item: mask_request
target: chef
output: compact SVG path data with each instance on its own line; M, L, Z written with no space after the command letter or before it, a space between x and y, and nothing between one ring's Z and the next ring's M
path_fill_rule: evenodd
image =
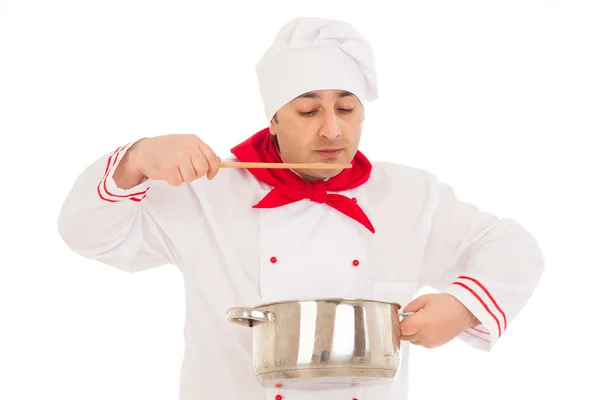
M531 296L541 276L545 261L535 240L523 227L511 219L500 219L456 198L451 187L426 171L395 163L373 162L358 149L367 102L378 97L373 54L366 39L346 22L316 18L296 18L285 24L256 66L268 127L250 133L245 141L233 146L227 161L254 162L352 164L352 168L310 169L222 168L221 159L199 136L176 134L143 138L106 153L81 172L64 203L57 224L65 245L82 256L131 273L166 265L176 266L184 278L186 296L185 349L180 382L180 400L209 398L263 400L406 400L409 344L433 348L457 338L480 350L490 351ZM406 312L415 312L401 322L403 362L395 383L369 387L346 387L309 391L284 386L265 388L257 383L252 362L252 330L231 323L224 317L229 308L279 300L317 297L351 297L400 302ZM418 290L428 285L438 292L415 297Z

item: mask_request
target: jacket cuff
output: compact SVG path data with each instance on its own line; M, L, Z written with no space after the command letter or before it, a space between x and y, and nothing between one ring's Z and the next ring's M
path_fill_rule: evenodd
M470 345L485 351L490 351L507 327L507 319L505 313L489 291L479 280L469 276L459 276L447 289L445 292L454 296L481 322L481 324L463 331L458 337Z
M114 172L127 151L135 142L131 142L116 149L108 158L104 174L97 187L97 192L100 199L110 202L119 202L125 200L129 200L139 202L145 198L150 186L150 182L146 179L138 185L129 189L124 189L118 188L113 178Z

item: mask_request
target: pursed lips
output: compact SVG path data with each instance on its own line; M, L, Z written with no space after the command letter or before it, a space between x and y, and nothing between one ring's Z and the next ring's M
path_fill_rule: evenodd
M320 157L329 158L334 158L338 156L341 153L342 149L338 148L334 149L330 148L328 149L320 149L315 151Z

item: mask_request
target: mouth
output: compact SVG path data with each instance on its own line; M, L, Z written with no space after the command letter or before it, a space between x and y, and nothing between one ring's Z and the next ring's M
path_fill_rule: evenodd
M315 153L319 156L323 158L334 158L338 157L341 153L343 149L336 148L338 149L331 148L329 149L324 149L316 150Z

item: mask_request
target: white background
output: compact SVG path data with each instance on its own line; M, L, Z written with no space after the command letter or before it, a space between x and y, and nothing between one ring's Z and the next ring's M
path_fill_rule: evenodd
M412 348L410 400L440 398L499 399L557 395L561 398L598 398L598 305L600 197L598 193L600 114L600 15L598 2L573 0L348 2L344 1L232 1L205 3L198 1L0 1L0 112L3 230L0 290L0 399L176 399L183 342L184 293L180 274L171 266L129 275L72 254L57 236L56 220L62 203L76 177L86 165L120 145L141 137L172 133L196 133L225 157L229 148L266 126L253 67L283 24L295 16L316 16L348 20L370 40L375 51L381 98L368 105L361 149L374 161L394 161L430 170L455 188L459 197L499 216L515 218L537 237L547 260L546 270L537 291L491 353L480 352L456 341L435 350Z

